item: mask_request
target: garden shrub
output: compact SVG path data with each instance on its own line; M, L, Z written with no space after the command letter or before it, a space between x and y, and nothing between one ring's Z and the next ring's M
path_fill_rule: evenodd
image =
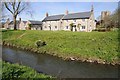
M46 43L45 41L37 40L39 41L35 41L37 42L35 43L38 48L43 46L47 44Z

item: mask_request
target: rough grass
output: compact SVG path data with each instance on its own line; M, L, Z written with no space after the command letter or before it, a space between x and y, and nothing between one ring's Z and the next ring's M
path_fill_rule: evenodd
M20 79L24 79L31 80L35 79L46 80L56 80L50 76L44 74L38 73L34 70L29 67L18 65L20 64L11 64L7 62L4 62L3 60L3 63L1 60L0 63L2 62L2 78L4 80L9 79L10 80L14 80L19 78Z
M90 59L94 60L99 59L104 60L108 62L117 62L118 60L118 42L119 44L118 32L120 32L120 31L102 32L79 32L61 31L35 31L29 30L31 31L7 31L2 33L2 39L6 41L14 44L23 46L27 47L31 47L36 48L35 43L37 40L41 40L46 42L47 45L44 46L38 49L41 51L46 51L50 53L50 54L54 54L53 53L59 56L66 57L71 57L69 56L85 59ZM19 36L24 35L21 37Z

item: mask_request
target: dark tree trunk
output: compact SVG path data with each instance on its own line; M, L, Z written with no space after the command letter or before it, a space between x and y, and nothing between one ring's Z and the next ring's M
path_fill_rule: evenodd
M14 30L17 30L17 27L16 16L13 15L14 20L13 18L14 27Z

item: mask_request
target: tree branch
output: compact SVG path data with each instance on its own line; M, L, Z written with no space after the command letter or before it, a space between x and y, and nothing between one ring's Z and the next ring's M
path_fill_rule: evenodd
M13 13L9 8L6 2L4 2L6 8L13 14Z
M14 0L14 2L12 2L12 6L15 13L15 1L17 0Z
M15 12L15 15L17 15L21 2L20 0L18 3L18 4L17 8Z
M25 8L26 7L22 8L19 12L18 10L18 14L24 10Z

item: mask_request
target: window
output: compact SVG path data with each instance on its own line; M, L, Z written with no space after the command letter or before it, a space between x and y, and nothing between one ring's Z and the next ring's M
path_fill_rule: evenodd
M76 22L76 20L73 21Z
M85 20L86 19L82 19L83 23Z
M66 29L68 29L68 26L66 26Z
M68 20L65 21L68 22Z
M85 29L85 26L82 26L82 29Z
M57 28L57 26L54 27Z
M46 26L43 27L48 28Z

